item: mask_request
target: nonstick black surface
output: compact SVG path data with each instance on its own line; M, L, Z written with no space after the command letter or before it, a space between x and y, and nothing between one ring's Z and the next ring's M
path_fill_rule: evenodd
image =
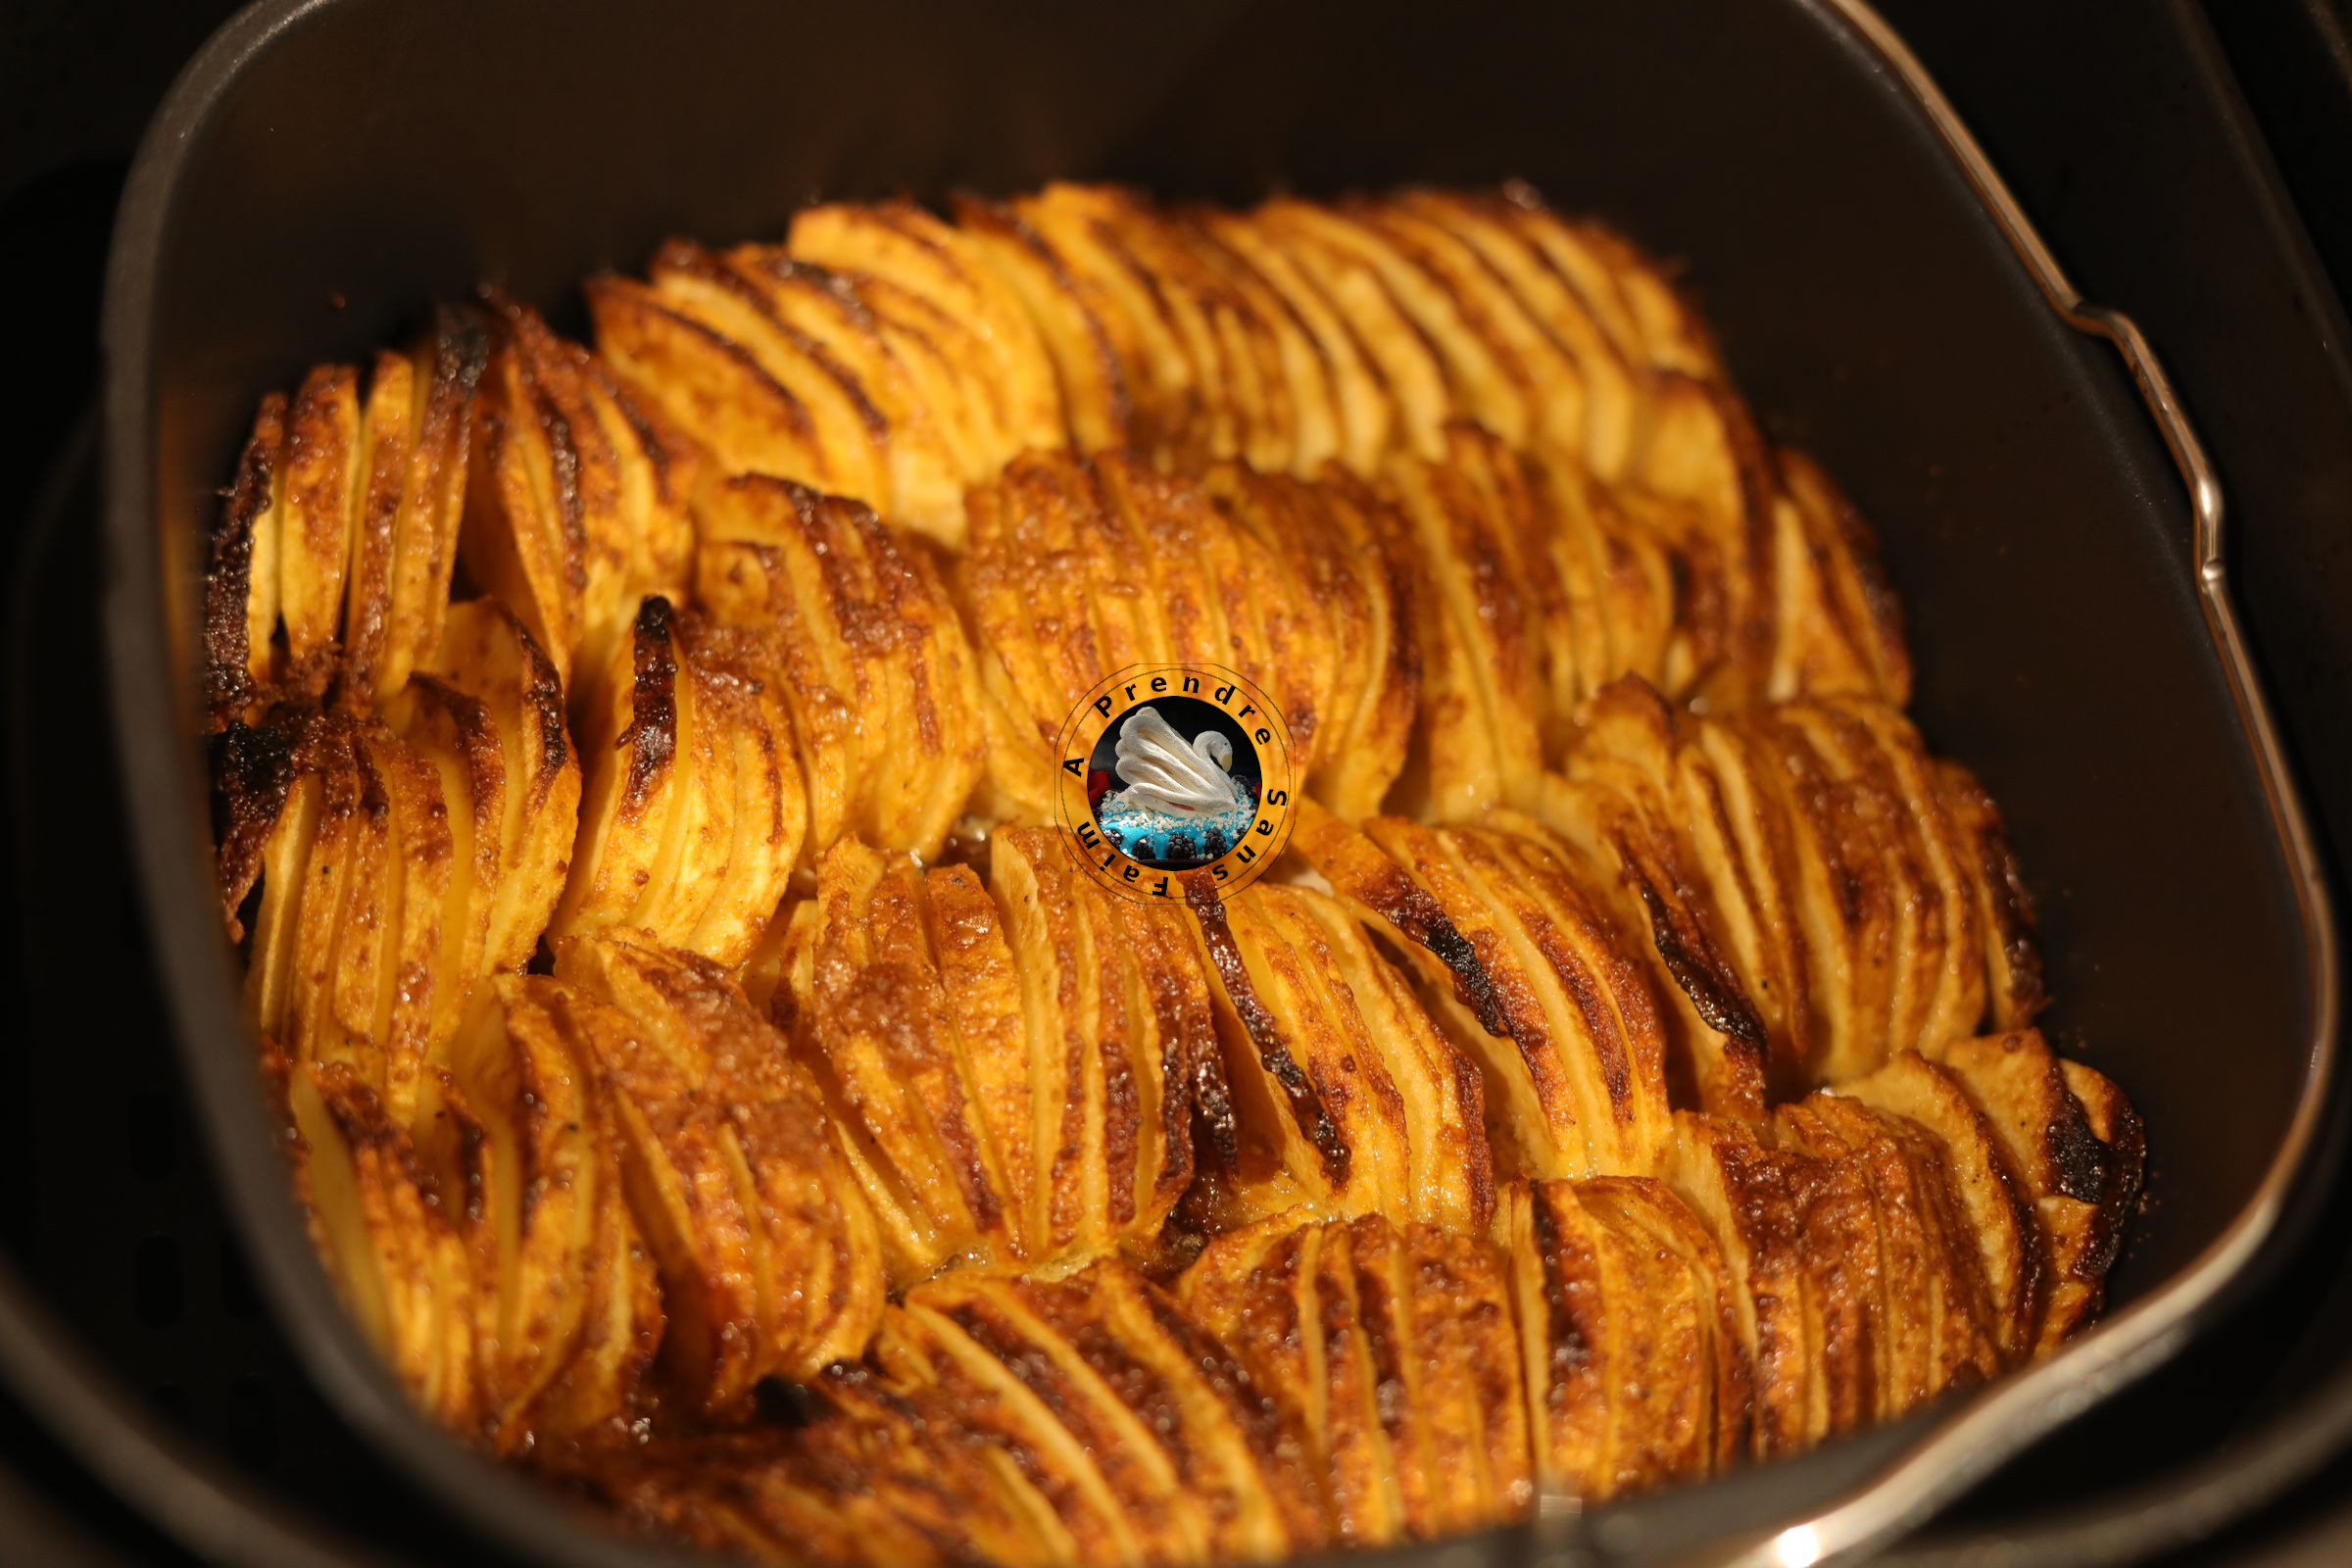
M99 1192L83 1193L74 1180L74 1164L50 1156L71 1154L78 1148L82 1160L88 1160L88 1139L67 1120L45 1114L33 1119L35 1136L29 1145L21 1141L11 1142L22 1157L11 1176L22 1177L49 1201L8 1240L25 1250L21 1255L37 1256L45 1266L42 1274L54 1286L62 1283L67 1303L78 1325L107 1344L117 1357L129 1359L142 1379L178 1385L191 1426L225 1445L234 1454L309 1491L326 1512L337 1512L348 1501L359 1518L378 1520L395 1513L417 1531L424 1530L425 1511L402 1503L386 1510L383 1497L339 1496L329 1478L371 1470L345 1435L339 1451L330 1446L336 1428L315 1401L290 1400L273 1379L287 1376L277 1330L264 1317L229 1317L250 1324L250 1332L224 1331L215 1327L220 1315L240 1300L231 1283L238 1270L219 1261L218 1239L225 1227L215 1199L201 1189L201 1169L191 1159L193 1130L176 1119L185 1107L176 1102L168 1061L155 1049L161 1022L151 1011L155 1000L127 990L108 998L123 1020L123 1034L138 1034L105 1051L80 1050L56 1053L59 1059L43 1063L39 1085L42 1091L20 1102L12 1096L12 1115L22 1118L27 1102L46 1108L61 1104L80 1104L91 1099L91 1090L103 1101L109 1092L118 1100L137 1102L141 1090L152 1099L161 1096L166 1120L158 1121L153 1110L126 1113L117 1160L128 1162ZM2006 525L1998 514L1990 522L1970 509L1968 492L1955 501L1947 490L1940 500L1924 485L1916 496L1897 489L1891 500L1871 494L1856 458L1838 449L1837 428L1849 419L1854 408L1840 408L1839 397L1855 407L1867 405L1871 377L1910 372L1920 363L1939 363L1955 351L1964 369L1981 359L1981 344L1943 340L1936 332L1890 349L1881 343L1879 359L1844 366L1848 384L1858 374L1864 382L1864 391L1837 392L1838 354L1834 346L1817 368L1830 370L1827 390L1802 384L1812 370L1788 372L1795 377L1794 396L1784 396L1749 363L1756 343L1779 345L1775 353L1805 349L1802 340L1830 329L1821 319L1799 318L1804 309L1826 311L1827 306L1805 292L1813 285L1795 286L1777 301L1765 296L1761 282L1756 297L1746 302L1747 318L1727 305L1717 284L1723 266L1709 266L1699 244L1642 223L1632 207L1606 194L1596 192L1592 204L1633 220L1633 227L1663 247L1701 257L1701 292L1726 330L1735 362L1762 406L1815 423L1799 425L1801 437L1824 449L1825 456L1849 484L1854 485L1867 508L1888 533L1924 514L1944 530L1944 548L1949 546L1952 530ZM1993 748L1956 736L1952 727L1972 717L1979 723L1996 722L2003 706L1999 692L1979 692L1975 685L1986 666L1977 662L1960 662L1956 669L1936 669L1940 633L1928 620L1924 600L1931 593L1945 593L1947 579L1938 571L1930 582L1918 581L1917 552L1908 565L1903 551L1896 550L1896 574L1913 606L1918 645L1930 662L1928 692L1933 700L1922 710L1939 743L1991 772L1995 789L2009 805L2013 815L2021 815L2021 785L1991 766ZM44 827L29 837L50 854L39 864L39 881L19 880L20 888L58 881L83 881L91 885L66 904L57 922L36 921L45 928L47 946L37 955L43 973L50 979L81 978L87 973L86 959L66 940L71 931L107 930L127 949L136 941L125 905L127 871L85 854L67 854L63 827L54 839L46 824L58 819L44 815ZM46 748L33 772L65 799L84 808L87 821L106 821L107 806L101 804L106 785L102 743L89 735L86 705L76 709L71 685L61 689L49 718L35 733L48 737L74 734L78 728L80 742L73 751L78 766ZM336 319L321 303L317 314L331 323L325 335L288 345L285 364L272 363L256 372L249 359L240 374L255 374L254 386L278 377L316 352L348 351L372 340L400 313L421 297L424 286L454 286L426 278L398 300L390 292L374 303L382 320L354 326L349 318L371 308L364 293L352 294L352 309ZM2034 1494L2062 1494L2071 1485L2063 1479L2085 1462L2090 1473L2132 1473L2137 1468L2128 1456L2145 1447L2147 1432L2132 1433L2127 1426L2094 1441L2063 1445L2063 1462L2053 1471L2047 1465L2034 1466L2035 1478L2016 1490L2009 1502L2032 1502ZM2229 1404L2233 1419L2237 1410L2260 1411L2265 1357L2248 1347L2269 1343L2237 1336L2238 1353L2222 1367L2223 1377L2197 1388L2195 1409L2201 1413ZM55 1010L30 1009L24 1016L36 1026L37 1037L49 1041L89 1042L90 1028L87 1021L87 993L60 989L61 1005ZM1960 426L1941 419L1930 419L1925 409L1883 410L1875 422L1866 420L1856 439L1883 449L1890 436L1915 440ZM92 1236L106 1227L76 1222L85 1213L123 1210L142 1215L142 1220L175 1245L160 1248L144 1239L126 1248L93 1245ZM2170 479L2170 469L2147 453L2119 449L2128 462L2121 470L2144 478L2166 514L2177 523L2177 483ZM1755 244L1786 246L1810 219L1807 213L1759 216L1742 213L1743 225L1755 236ZM2062 496L2021 491L2014 485L1996 485L1985 475L1984 488L2019 517L2057 513L2066 499ZM2061 931L2074 924L2088 929L2091 922L2068 913L2051 890L2051 855L2044 846L2029 839L2024 852ZM2161 1113L2130 1063L2103 1052L2100 1027L2088 1027L2085 1051L2097 1062L2122 1076L2146 1105L2153 1121ZM43 623L42 635L31 640L36 666L56 661L63 664L74 645L68 635L74 628L72 614L52 617L66 623L62 628ZM38 568L45 592L86 606L89 580L52 563ZM715 238L775 227L773 220L754 212L733 228L724 222L679 220L679 224ZM1883 291L1874 297L1865 290L1858 306L1885 324L1897 281L1882 279ZM1208 160L1224 160L1234 167L1202 176L1201 183L1232 176L1239 186L1248 180L1242 152L1217 151ZM2203 1424L2179 1420L2186 1405L2178 1388L2169 1396L2162 1426L2170 1432ZM2020 627L2027 648L2064 641L2065 626ZM160 1128L170 1121L173 1130L163 1137L176 1142L175 1157L167 1161L135 1151L153 1148ZM219 415L225 421L241 421L250 389L242 389L219 405ZM421 166L447 175L447 149L410 149ZM2076 1003L2061 1018L2079 1017L2084 987L2061 968L2063 995ZM2273 1337L2291 1335L2296 1322L2293 1311L2278 1312L2265 1322ZM612 260L632 260L645 247L625 236L613 238ZM2313 591L2308 577L2290 568L2276 577L2306 598ZM2032 767L2049 753L2036 751L2038 734L2019 746L2022 766ZM1578 188L1554 181L1524 160L1507 167L1536 174L1559 195ZM2062 413L2052 416L2073 421L2072 434L2098 433L2095 422ZM1629 95L1590 110L1595 124L1617 118L1612 111ZM2298 417L2325 418L2328 405L2300 401ZM1315 134L1297 125L1276 126L1268 134L1295 139ZM578 265L552 273L548 287L560 289L581 269ZM2032 607L2019 605L2015 595L1996 609L2003 620ZM252 1433L273 1425L278 1439L273 1457L270 1445L254 1440ZM2232 1059L2244 1055L2243 1029L2232 1032L2228 1054ZM2237 475L2230 475L2242 519L2250 514L2251 502L2239 491ZM1526 107L1496 110L1485 120L1507 122L1513 115L1533 113ZM1855 279L1829 277L1818 286L1824 298ZM332 84L313 86L320 110L334 101ZM2169 1180L2172 1173L2162 1156L2167 1152L2160 1122L2158 1136L2160 1179ZM294 1415L279 1414L260 1421L250 1413L257 1408L282 1409L290 1402ZM2151 863L2146 876L2181 875L2176 866ZM1971 1510L1964 1524L2006 1514L2006 1505L2000 1511ZM2080 266L2095 295L2103 295L2096 270ZM1695 207L1710 198L1694 187L1685 187L1684 198ZM1995 156L2015 172L2018 161L1995 141ZM177 1315L171 1310L173 1295L159 1280L178 1279ZM1429 74L1441 80L1445 62L1432 50ZM203 368L207 377L224 373L221 362L210 359ZM1324 91L1351 100L1351 90L1337 81ZM2160 346L2172 351L2174 342L2152 318ZM2092 379L2093 391L2100 365L2077 366L2081 373ZM2001 421L1988 416L1971 427L1999 430ZM2164 862L2171 846L2156 841L2163 852L2145 856L2149 862ZM2242 1401L2228 1399L2223 1393L2244 1387L2250 1396ZM1767 317L1775 305L1791 316L1786 320L1753 318ZM2149 1232L2160 1250L2167 1228L2161 1222ZM2147 1243L2134 1258L2134 1268L2148 1268ZM779 215L793 198L780 195L769 205ZM1034 176L1026 171L992 183L1013 183ZM1868 351L1867 334L1847 333L1848 340ZM1329 169L1333 181L1351 177L1348 169ZM79 697L83 706L94 699L95 679ZM949 168L945 173L980 177L967 168ZM2075 261L2062 232L2057 237L2061 254ZM2145 890L2140 896L2163 896L2161 887L2135 884ZM2171 354L2177 369L2190 372L2178 351ZM2211 147L2195 149L2227 170L2228 160L2211 158ZM2162 576L2163 564L2149 563L2148 576ZM1836 139L1835 124L1823 124L1819 134ZM1387 174L1411 173L1425 171L1389 167ZM268 1398L256 1398L253 1390L258 1387L272 1391ZM1917 483L1925 470L1896 475ZM2179 745L2178 727L2160 739ZM2217 384L2229 368L2226 362L2213 371ZM1900 216L1881 208L1877 215L1886 221ZM2117 1440L2118 1432L2135 1437L2138 1446ZM2186 372L2193 404L2198 381ZM1764 64L1787 65L1768 56L1753 56ZM2309 498L2287 493L2287 501L2309 504ZM1766 266L1752 257L1741 260L1740 266ZM360 1494L368 1489L346 1485L343 1494ZM2273 508L2272 515L2291 514L2290 508ZM1909 27L1912 20L1896 13L1896 22ZM1371 129L1379 133L1380 116L1373 114ZM174 439L187 439L186 428L173 430ZM251 298L263 300L269 291L257 288ZM421 187L410 195L423 201L427 194ZM1720 280L1732 286L1742 280L1727 275ZM2022 652L2017 657L2019 666L2031 667ZM286 200L296 200L295 192L275 192ZM179 1261L171 1265L157 1260L174 1255ZM2130 299L2119 300L2128 307L2144 309ZM2218 965L2223 960L2212 956L2201 961ZM1349 135L1365 129L1363 126L1346 126ZM1282 144L1286 152L1297 150L1295 141ZM1963 111L1977 112L1963 96ZM1204 115L1222 112L1213 106L1201 110ZM1632 136L1631 122L1617 133ZM242 1379L243 1395L230 1392ZM2030 449L2034 443L2020 437L2019 445ZM519 279L522 270L511 270L506 275ZM79 629L90 631L84 612ZM1470 172L1438 169L1439 174ZM1926 559L1932 564L1937 559L1931 549ZM233 345L240 354L255 346ZM381 214L368 221L389 222ZM2099 684L2086 676L2078 685ZM210 1226L215 1239L207 1241L204 1232ZM49 584L71 585L62 593ZM1181 178L1162 179L1162 183L1183 183ZM2220 431L2208 429L2221 446ZM2175 1230L2188 1221L2180 1221L2175 1211ZM250 1312L251 1298L245 1298L243 1310ZM2188 73L2183 77L2193 85L2196 78ZM309 331L311 322L293 323ZM1204 100L1197 95L1192 100L1197 107ZM2276 302L2281 297L2266 295L2266 301ZM74 924L62 918L70 910ZM1392 127L1393 134L1402 135L1402 128ZM1331 70L1348 74L1336 64ZM329 219L315 219L322 226Z

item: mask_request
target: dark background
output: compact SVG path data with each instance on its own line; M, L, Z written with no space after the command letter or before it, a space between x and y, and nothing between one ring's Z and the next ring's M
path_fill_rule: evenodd
M101 270L114 202L135 137L178 65L231 7L212 0L0 0L0 269L14 394L0 425L0 535L9 559L4 791L9 1026L0 1026L0 1258L139 1412L220 1487L267 1486L338 1533L444 1562L476 1561L426 1502L399 1491L294 1377L214 1201L138 962L143 938L121 857L95 634L88 429ZM1884 0L1881 7L1936 74L2087 295L2135 316L2166 360L2219 466L2235 526L2231 566L2258 654L2338 868L2352 837L2352 393L2341 300L2352 288L2352 16L2345 0ZM2303 1245L2230 1319L2175 1366L2004 1470L1961 1516L2034 1516L2085 1562L2174 1542L2168 1563L2352 1562L2352 1526L2341 1517L2352 1466L2330 1455L2352 1403L2352 1210L2338 1186L2302 1219ZM60 1444L57 1403L0 1394L0 1562L183 1563L188 1536L214 1527L184 1496L124 1507L89 1469L91 1431ZM35 1162L20 1130L32 1115L85 1119L88 1157ZM85 1066L91 1103L61 1107L25 1091L62 1053ZM232 1561L270 1544L227 1532L199 1540L205 1557ZM22 1392L45 1369L8 1365L5 1381ZM179 1508L175 1532L143 1521L159 1505ZM1906 1556L1934 1560L1934 1531Z

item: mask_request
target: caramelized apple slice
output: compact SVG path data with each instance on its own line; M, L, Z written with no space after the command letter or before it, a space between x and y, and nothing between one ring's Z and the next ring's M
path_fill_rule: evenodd
M465 1249L440 1202L420 1187L416 1157L406 1133L387 1116L380 1101L346 1062L281 1063L296 1189L323 1263L345 1304L408 1392L431 1416L455 1428L470 1426L479 1404L474 1376L473 1309Z
M1322 312L1345 322L1351 357L1350 379L1377 372L1378 385L1395 416L1383 451L1396 451L1435 461L1445 453L1444 425L1457 415L1444 366L1398 302L1393 286L1373 258L1349 246L1337 219L1311 202L1278 197L1220 232L1278 254L1287 265L1279 285L1295 295L1311 290L1320 299ZM1372 464L1357 464L1359 471L1370 471Z
M793 220L787 248L795 259L882 281L920 306L924 319L959 325L949 360L970 366L968 373L986 392L986 404L1002 444L970 478L982 477L1019 450L1063 446L1070 440L1054 361L1018 292L997 272L981 240L904 201L856 205L822 205L802 210ZM879 312L887 303L867 296Z
M1437 1030L1403 983L1373 951L1352 918L1331 898L1301 889L1259 883L1219 904L1194 906L1213 974L1228 1080L1235 1088L1244 1175L1269 1159L1289 1174L1289 1186L1331 1214L1383 1212L1399 1221L1430 1220L1472 1231L1484 1228L1493 1206L1493 1179L1478 1071Z
M446 688L476 705L494 734L504 773L491 818L487 794L475 794L476 820L497 822L497 879L489 891L478 972L519 969L531 956L559 902L581 817L581 764L565 731L564 691L552 661L518 619L495 600L482 599L451 606L432 669ZM467 771L476 774L488 760L475 754L479 731L469 727ZM478 827L475 859L482 861Z
M1990 1296L1993 1336L2005 1358L2022 1359L2032 1348L2041 1313L2043 1282L2041 1250L2033 1215L1998 1149L1991 1127L1971 1103L1952 1075L1911 1052L1903 1052L1868 1075L1838 1085L1838 1092L1922 1126L1943 1146L1945 1174L1977 1249Z
M1534 533L1524 485L1500 483L1514 461L1479 432L1458 424L1442 432L1443 461L1397 460L1385 476L1411 532L1427 593L1416 595L1414 632L1423 663L1421 718L1407 774L1407 802L1440 820L1468 820L1493 804L1530 805L1542 765L1542 687L1534 611L1521 546Z
M508 1451L541 1435L563 1437L621 1419L628 1413L662 1329L654 1279L620 1191L620 1154L580 1036L628 1027L608 1009L545 977L504 977L481 988L447 1054L445 1076L428 1095L420 1137L425 1158L445 1172L441 1190L473 1194L465 1222L473 1235L478 1356L489 1441Z
M938 923L928 876L905 855L881 855L857 840L843 840L821 861L816 900L802 906L788 938L782 971L791 988L796 1048L826 1091L834 1126L883 1218L894 1281L918 1282L951 1259L984 1261L993 1253L1018 1254L1006 1232L1027 1197L1008 1183L978 1090L980 1073L997 1042L983 1034L977 1061L969 1059L961 1034L963 971L944 963L932 944ZM1030 1105L998 1084L999 1097L1018 1130L1027 1132ZM1002 950L1002 937L976 931L971 938Z
M1673 1196L1647 1180L1616 1179L1589 1183L1542 1182L1515 1186L1506 1194L1504 1227L1512 1270L1537 1470L1542 1483L1592 1501L1668 1480L1707 1474L1715 1462L1720 1270L1699 1268L1658 1237L1689 1218Z
M1065 257L1012 206L960 195L953 205L959 237L958 260L970 255L991 271L991 288L1016 301L1053 365L1069 442L1083 452L1124 447L1140 435L1138 391L1130 382L1130 367L1138 356L1116 333L1133 326L1110 313L1110 303L1074 270Z
M662 1356L710 1414L736 1407L762 1376L806 1377L837 1358L857 1354L871 1335L883 1298L882 1257L872 1215L827 1138L817 1090L725 973L706 959L610 934L557 944L557 977L620 1009L634 1027L591 1042L620 1119L629 1203L660 1269L669 1322Z
M897 535L865 508L759 474L709 487L702 501L696 582L698 598L715 619L760 632L765 638L793 725L808 795L808 865L844 835L857 834L875 846L935 855L965 805L982 768L975 663L933 561L919 544Z
M502 330L475 413L475 452L463 551L473 582L514 608L553 662L567 691L577 694L626 636L639 601L648 594L680 595L685 585L692 537L686 508L698 462L683 438L622 391L607 368L580 347L555 336L536 314L509 300L492 301Z

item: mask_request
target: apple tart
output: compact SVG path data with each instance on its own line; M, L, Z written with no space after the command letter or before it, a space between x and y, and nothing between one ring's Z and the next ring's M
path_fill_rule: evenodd
M2096 1315L2140 1195L2145 1136L2122 1090L2032 1027L2045 1001L2026 882L1985 790L1914 727L1901 620L1859 513L1809 459L1765 441L1682 281L1606 226L1558 217L1522 186L1211 207L1065 182L1020 196L808 207L774 243L661 246L644 274L591 279L584 343L501 294L438 309L416 343L263 399L208 548L202 621L223 925L241 949L263 1080L322 1261L365 1336L433 1417L630 1528L778 1562L1209 1563L1428 1540L1794 1453L2048 1355ZM1109 677L1140 663L1217 666L1276 708L1291 764L1286 809L1288 846L1246 887L1172 869L1159 898L1129 897L1067 821L1066 726Z

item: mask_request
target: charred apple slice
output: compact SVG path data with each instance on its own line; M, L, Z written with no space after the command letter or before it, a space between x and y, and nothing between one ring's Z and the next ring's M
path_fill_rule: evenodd
M2052 1349L2095 1314L2138 1193L2141 1141L2136 1117L2103 1075L2052 1054L2037 1030L1952 1041L1925 1054L1951 1076L1993 1132L2016 1187L2033 1204L2049 1287L2035 1343L2036 1353Z

